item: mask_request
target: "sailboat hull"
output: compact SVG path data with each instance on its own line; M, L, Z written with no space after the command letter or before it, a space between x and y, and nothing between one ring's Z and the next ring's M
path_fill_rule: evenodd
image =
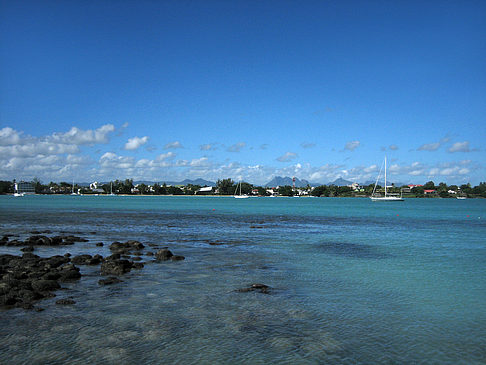
M399 197L396 197L388 196L386 197L371 197L369 198L373 201L382 201L389 202L400 201L404 201L404 199Z

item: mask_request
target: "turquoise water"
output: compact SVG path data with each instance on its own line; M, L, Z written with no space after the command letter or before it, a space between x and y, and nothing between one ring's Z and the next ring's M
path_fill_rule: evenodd
M69 253L109 254L108 246L112 241L138 240L154 251L148 244L167 246L175 253L187 257L183 262L153 263L150 257L144 257L145 268L125 274L122 283L105 287L98 286L99 267L80 266L84 276L80 281L63 285L56 298L38 302L44 312L17 310L0 311L0 363L147 364L173 363L310 364L407 364L411 363L486 364L486 200L414 199L392 203L372 202L367 199L315 198L149 197L34 196L19 198L1 196L0 201L0 234L18 234L22 240L33 230L77 233L90 241L62 248L38 248L35 253L42 256ZM262 282L272 288L270 295L255 292L241 293L234 290ZM53 303L61 297L74 297L75 306L58 306ZM0 253L20 253L19 248L0 247ZM95 247L96 242L105 242L105 247Z

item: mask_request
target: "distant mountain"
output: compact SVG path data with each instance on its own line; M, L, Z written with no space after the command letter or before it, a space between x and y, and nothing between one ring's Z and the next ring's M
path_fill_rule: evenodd
M287 186L291 186L293 185L293 181L291 177L284 177L277 176L263 186L269 187L284 186L289 185ZM295 182L295 186L298 187L306 187L307 185L314 186L318 186L322 184L320 184L310 183L310 182L304 179L300 180L301 179L296 178Z
M338 178L334 181L333 182L329 182L327 185L343 186L347 186L352 184L354 182L346 180L340 177L341 178Z
M157 183L161 185L165 183L167 185L175 186L178 185L183 185L185 186L189 184L195 185L206 186L216 186L216 183L202 179L203 178L200 178L196 179L186 179L182 181L178 182L174 181L170 181L160 180L156 182L152 181L134 181L133 184L135 185L143 183L143 184L150 185Z
M393 182L387 181L387 186L391 186L393 184L397 187L400 187L408 184L400 183L402 182L397 182L391 183ZM376 180L372 181L373 180L369 180L362 184L360 185L364 186L373 185L376 183ZM379 181L378 180L378 185L383 186L383 180Z
M214 182L208 181L201 178L199 178L194 180L188 179L186 179L179 183L175 184L176 185L188 185L188 184L204 186L216 186L216 183Z

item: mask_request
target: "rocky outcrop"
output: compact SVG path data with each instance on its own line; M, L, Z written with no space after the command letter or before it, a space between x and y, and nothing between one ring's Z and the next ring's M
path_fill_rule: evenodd
M118 278L113 276L105 279L100 279L98 282L99 285L111 285L117 283L123 282L124 281Z
M76 236L70 235L56 236L50 237L43 235L36 234L31 236L24 241L18 240L9 240L9 235L4 235L0 241L0 245L11 246L52 246L71 245L77 242L86 242L89 240Z
M92 256L88 254L83 254L85 255L79 255L72 258L71 261L73 264L82 265L96 265L100 264L103 260L103 257L100 255L96 255Z
M130 240L122 243L118 241L114 242L110 245L110 249L113 253L126 254L124 255L132 254L133 251L138 251L142 250L145 246L141 243L138 241L132 240Z
M31 253L26 253L21 256L7 255L0 255L0 307L20 307L28 309L32 309L35 302L41 299L56 296L53 292L61 288L60 282L79 279L81 275L78 268L69 262L69 258L62 256L55 256L47 258L42 258Z
M239 293L248 292L254 292L254 291L265 294L270 294L270 287L264 284L258 283L254 283L256 284L251 284L250 286L243 288L237 289L236 292L241 292Z

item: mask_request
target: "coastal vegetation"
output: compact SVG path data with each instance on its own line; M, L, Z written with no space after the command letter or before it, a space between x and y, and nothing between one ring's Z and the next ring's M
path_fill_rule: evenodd
M230 178L218 180L214 187L198 185L189 183L185 185L169 185L165 183L134 183L133 179L117 180L100 184L95 187L64 182L43 184L36 178L31 182L36 194L82 194L86 195L95 194L144 195L234 195L238 184ZM257 186L246 182L241 182L241 193L256 196L302 196L325 197L366 197L371 195L375 184L365 185L354 184L346 186L339 186L334 184L315 186L295 187L287 185L272 187ZM457 197L478 198L486 198L486 182L481 182L476 187L470 184L454 185L448 185L443 182L436 185L433 181L429 181L422 185L387 186L387 192L401 194L405 197L412 198L453 198ZM9 181L0 181L0 195L13 194L15 182ZM377 192L383 191L384 187L377 185Z

